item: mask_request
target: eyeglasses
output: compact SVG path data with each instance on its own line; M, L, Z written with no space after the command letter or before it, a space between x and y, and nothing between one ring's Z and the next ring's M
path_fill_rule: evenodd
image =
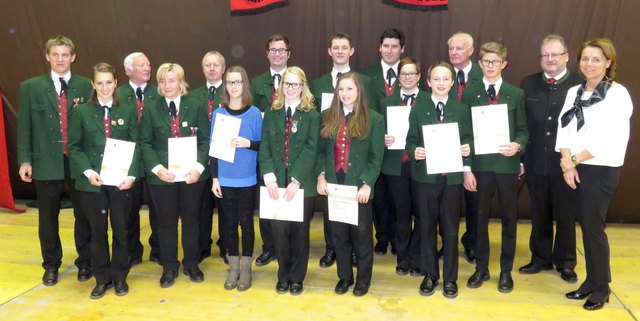
M280 53L278 54L283 54L289 50L285 48L270 48L268 49L269 53L273 54Z
M303 85L303 83L297 83L283 82L284 89L285 88L289 88L298 89L302 87Z
M236 80L234 81L226 81L226 85L230 87L234 87L239 86L244 83L243 82L242 80Z
M481 64L485 66L492 66L490 67L496 66L502 64L503 61L501 60L480 60Z
M562 52L564 53L555 53L543 54L539 56L543 59L556 59L565 54L567 54L567 52Z
M401 72L400 75L402 77L408 78L412 78L416 76L417 75L419 74L415 72Z

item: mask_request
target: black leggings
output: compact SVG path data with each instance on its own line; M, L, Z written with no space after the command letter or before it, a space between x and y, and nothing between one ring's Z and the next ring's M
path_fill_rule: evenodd
M240 256L239 247L238 223L242 229L242 256L252 256L254 244L254 225L253 221L256 191L256 185L247 187L221 187L223 198L219 199L219 203L223 210L221 214L225 216L224 222L225 239L223 240L228 251L229 256Z

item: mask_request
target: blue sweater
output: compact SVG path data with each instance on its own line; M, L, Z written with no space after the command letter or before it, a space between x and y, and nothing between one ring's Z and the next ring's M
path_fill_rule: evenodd
M236 148L234 163L230 163L223 160L217 160L217 176L221 186L228 187L249 187L257 184L257 150L246 148ZM239 136L248 139L253 142L259 142L261 139L262 117L260 110L254 106L250 106L246 111L236 115L232 114L225 108L218 108L213 112L210 137L213 132L216 116L220 114L242 119Z

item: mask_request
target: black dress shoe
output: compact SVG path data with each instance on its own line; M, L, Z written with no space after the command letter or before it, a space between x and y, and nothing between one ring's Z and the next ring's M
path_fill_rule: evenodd
M92 276L92 272L90 268L88 267L80 267L78 270L77 279L78 281L83 282L89 280Z
M129 267L130 268L134 266L142 263L142 259L141 258L137 258L129 257L128 261Z
M435 278L428 274L427 274L420 285L419 289L420 295L425 296L431 296L434 292L438 282Z
M572 269L566 268L559 268L555 269L560 273L561 278L565 281L569 283L576 283L578 279L576 274Z
M200 270L198 266L191 266L193 267L185 268L183 269L183 273L188 276L189 276L191 281L194 282L199 283L204 281L204 275L202 271Z
M443 291L443 295L447 298L454 298L458 296L458 287L456 282L448 282L444 284Z
M553 267L551 265L543 266L539 266L535 264L531 262L519 268L519 272L523 274L536 274L544 270L551 270Z
M399 275L405 275L409 274L409 268L405 266L396 266L395 271L396 274Z
M113 286L113 283L109 282L110 283L100 284L96 285L92 291L90 296L92 300L98 299L102 298L105 294L107 290Z
M115 290L115 294L118 296L123 296L129 293L129 287L126 281L116 281L114 284Z
M176 277L177 277L177 271L164 271L160 279L160 286L163 288L167 288L173 285Z
M290 294L294 296L300 295L303 291L303 283L301 282L292 282L290 288Z
M327 249L325 253L321 258L319 262L319 266L322 268L327 268L333 265L336 259L336 254L333 250Z
M269 251L262 251L264 252L257 257L255 262L256 266L264 266L268 264L277 256L274 255L276 254Z
M288 282L277 282L276 287L276 292L280 294L284 294L288 292L289 291L290 283Z
M475 251L472 247L468 246L464 246L464 256L468 263L473 264L475 264Z
M357 268L358 266L358 258L355 252L352 252L351 259L351 261L352 267Z
M161 265L160 257L158 253L154 253L152 252L149 257L149 261L157 263L160 265Z
M477 288L481 287L484 281L488 281L490 278L489 272L487 271L482 272L476 270L468 280L466 285L470 288Z
M388 243L384 241L380 241L378 242L377 242L374 248L374 253L378 255L385 255L387 252Z
M565 294L566 298L573 300L582 300L590 296L591 294L591 292L580 292L580 290L574 290L576 291L572 291Z
M413 268L413 267L409 269L409 272L412 277L420 277L425 275L424 272L423 274L419 268Z
M353 295L357 297L359 297L363 296L367 294L369 289L369 284L356 284L354 287L353 291Z
M58 269L56 268L49 268L45 270L45 271L42 278L43 284L46 286L52 286L57 284L58 280Z
M604 300L596 302L591 301L590 299L586 300L586 301L583 306L584 309L590 311L598 310L602 308L604 308L603 307L605 303L609 303L609 296L607 296Z
M499 292L504 293L508 293L512 292L514 287L514 283L510 272L501 272L500 275L498 284L498 288Z
M343 294L347 292L348 291L350 286L354 284L354 280L340 279L335 288L335 293L338 294Z

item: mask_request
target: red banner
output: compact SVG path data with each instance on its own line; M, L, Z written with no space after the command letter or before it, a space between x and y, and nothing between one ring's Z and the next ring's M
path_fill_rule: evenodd
M6 208L21 213L26 211L23 209L16 209L14 201L10 181L6 141L4 122L3 99L4 96L0 92L0 207Z
M448 5L448 0L383 0L383 3L394 6L399 8L416 10L423 11L446 10Z
M282 7L288 5L288 0L230 0L231 15L235 16L242 15L248 15L260 13L268 11L272 9Z

